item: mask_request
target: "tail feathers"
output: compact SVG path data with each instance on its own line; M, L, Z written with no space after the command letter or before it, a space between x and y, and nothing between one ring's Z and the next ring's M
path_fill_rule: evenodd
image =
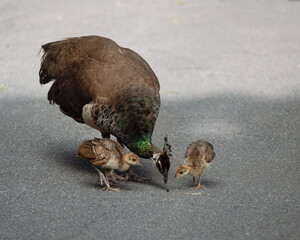
M41 68L39 72L40 80L40 84L45 84L51 81L52 80L47 73L47 72L46 70Z
M43 51L43 55L41 59L41 65L39 73L40 80L40 84L45 84L53 80L57 79L66 68L70 65L69 54L65 51L64 50L66 46L66 43L63 39L62 41L52 42L42 45L41 50L42 53ZM73 62L71 59L71 63Z
M52 45L56 43L57 42L52 42L42 45L41 50L44 49L42 50L47 51L50 47Z
M77 156L79 156L79 157L91 160L96 158L97 157L95 153L94 148L93 140L86 140L80 145L78 149Z
M66 115L73 118L76 122L80 123L84 123L84 121L82 117L82 107L80 106L78 107L73 101L68 98L66 94L63 94L64 91L60 91L60 88L59 81L55 81L52 85L48 93L48 100L50 104L58 104L59 106L60 111Z
M214 153L213 151L210 156L206 159L207 163L209 163L213 160L216 155L215 151Z
M41 60L41 66L39 72L39 78L40 84L45 84L53 80L50 74L48 74L49 68L51 68L51 64L53 60L47 55L49 55L48 51L52 44L53 43L48 43L44 45L42 45L40 52L44 52L42 57Z

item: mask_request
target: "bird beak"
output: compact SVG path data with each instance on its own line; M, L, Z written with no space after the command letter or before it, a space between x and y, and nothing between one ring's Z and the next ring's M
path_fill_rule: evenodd
M163 174L163 178L165 183L166 184L168 180L168 174Z
M178 178L177 177L176 173L174 176L174 179Z
M135 164L143 167L144 166L140 163Z

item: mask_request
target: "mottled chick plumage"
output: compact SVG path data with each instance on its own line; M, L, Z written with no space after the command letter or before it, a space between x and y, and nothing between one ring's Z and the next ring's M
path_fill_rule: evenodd
M182 164L176 169L175 178L178 178L184 176L188 174L193 177L193 189L205 189L205 186L201 185L201 176L203 172L203 171L209 164L213 159L215 157L215 153L213 150L213 145L203 140L199 140L190 144L187 148L187 151L186 151L184 164ZM197 176L199 177L198 184L195 183L195 177Z
M114 180L119 179L125 180L126 179L117 175L111 170L128 171L131 165L141 165L139 157L135 154L131 152L129 153L125 153L124 149L119 143L107 138L99 139L96 138L92 140L87 140L79 146L77 156L81 157L89 160L95 168L99 174L101 184L104 181L106 185L105 189L110 190L118 190L120 189L110 188L108 176L110 175ZM97 168L94 166L100 166L105 169L105 176L103 176L103 173Z

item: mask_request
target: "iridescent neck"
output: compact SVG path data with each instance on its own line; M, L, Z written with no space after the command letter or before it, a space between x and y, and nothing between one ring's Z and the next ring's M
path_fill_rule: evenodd
M132 151L141 157L146 158L152 158L154 153L158 153L163 151L151 143L151 138L148 136L144 136L132 142L131 147L132 145Z

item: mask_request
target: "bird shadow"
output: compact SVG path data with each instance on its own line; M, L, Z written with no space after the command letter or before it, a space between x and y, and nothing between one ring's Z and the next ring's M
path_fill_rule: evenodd
M101 185L97 181L98 176L93 168L91 164L88 160L78 157L75 153L77 149L70 149L70 145L66 143L59 143L53 142L51 149L47 149L49 157L52 155L52 160L53 160L62 167L66 168L70 168L77 171L84 171L95 174L97 177L95 177L95 181L91 183L88 183L88 185L93 187L102 189L105 185ZM139 176L147 178L147 176L150 180L145 183L138 183L143 184L157 188L164 189L182 189L183 187L182 182L180 185L176 183L174 179L170 176L167 184L164 183L161 176L152 169L152 171L146 170L151 167L146 166L146 168L133 166L132 168L133 172ZM204 185L210 188L220 187L223 184L220 182L204 179L200 182ZM127 182L117 181L117 183L111 185L116 187L120 187L123 189L129 190L132 188L128 187L132 184L123 184ZM116 170L116 174L120 175L122 173ZM192 187L192 184L188 184L187 187ZM143 165L152 165L147 163ZM139 182L129 181L132 182L137 183ZM152 176L151 179L149 176ZM172 175L171 173L168 175Z
M268 173L274 175L279 163L284 170L288 165L284 162L294 158L293 154L296 150L296 142L300 140L297 134L299 119L299 98L285 99L261 99L238 95L221 95L204 98L163 100L161 110L153 134L153 143L159 147L163 146L163 136L168 133L169 141L172 146L173 157L170 172L170 178L175 170L174 167L182 163L187 144L198 139L205 139L213 144L217 154L215 159L212 163L212 174L221 174L223 179L233 178L238 179L245 179L256 174L263 162L258 159L267 155L261 149L273 149L279 138L289 139L285 144L279 144L277 151L270 151L267 160L268 166ZM100 135L94 130L89 130L87 126L81 125L63 115L56 106L51 108L45 98L23 98L7 97L1 99L0 109L1 115L0 135L2 139L7 139L10 144L6 144L7 155L22 156L25 151L29 157L25 158L28 164L35 164L32 159L40 159L41 164L46 163L49 167L70 168L76 171L86 171L91 174L95 172L87 161L76 156L77 148L84 139ZM156 169L146 163L144 168L133 168L136 174L147 177L151 176L152 180L145 184L161 188L165 188L162 178ZM289 147L289 155L284 156L285 161L276 162L278 149L283 151ZM211 181L204 178L202 183L212 188L222 187L222 183ZM174 183L171 178L168 184L171 188L184 185L189 186L188 182Z
M205 179L201 180L201 185L203 185L208 189L216 189L224 186L225 185L224 183L220 181L216 181L208 179ZM173 183L170 188L170 189L175 190L181 190L194 187L193 186L192 181L186 180L185 182L178 184L180 183L175 184L177 183L171 182ZM198 183L197 180L196 183Z
M70 146L59 144L53 141L51 149L47 149L49 157L52 155L52 160L53 160L62 167L67 168L78 171L85 171L91 173L96 173L91 164L88 160L78 157L75 153L75 149L70 149ZM151 185L160 188L165 188L164 184L157 183L147 176L149 172L143 168L139 167L130 167L134 170L132 171L139 176L146 178L148 177L149 181L139 184ZM123 183L128 183L120 180L113 184L112 185L116 187L121 187L127 190L130 190L129 185ZM98 174L94 174L97 175L95 181L88 184L96 188L101 188L105 187L98 182L97 182ZM123 172L115 171L119 176ZM131 183L139 183L134 181L128 181ZM53 156L53 151L55 153Z
M224 183L220 181L208 180L203 179L201 182L201 184L205 185L207 188L216 188L224 186Z
M53 157L56 163L57 163L63 167L68 168L79 171L83 171L82 170L90 172L95 172L92 167L90 163L86 160L76 156L75 151L67 150L60 144L55 145L55 143L53 143L53 145L55 149L55 154ZM49 155L53 153L53 149L48 149L49 151Z

